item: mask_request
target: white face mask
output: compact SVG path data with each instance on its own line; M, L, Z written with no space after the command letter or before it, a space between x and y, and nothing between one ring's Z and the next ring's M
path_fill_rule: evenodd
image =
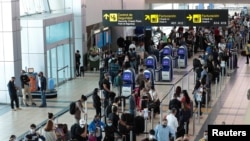
M84 126L84 124L80 124L80 127L83 128Z
M107 123L108 126L112 126L112 123Z
M206 135L204 135L204 139L207 140L208 138L208 136Z
M149 139L152 140L150 139L154 139L154 135L149 135Z
M31 134L32 133L35 133L35 129L30 129Z

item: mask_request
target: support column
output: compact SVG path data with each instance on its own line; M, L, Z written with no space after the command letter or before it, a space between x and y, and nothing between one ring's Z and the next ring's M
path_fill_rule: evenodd
M0 72L1 76L0 83L0 103L9 103L10 101L7 85L7 84L12 76L16 76L16 85L20 87L20 80L19 78L21 69L22 69L21 55L20 24L19 15L20 17L19 4L19 0L6 0L4 1L0 1Z

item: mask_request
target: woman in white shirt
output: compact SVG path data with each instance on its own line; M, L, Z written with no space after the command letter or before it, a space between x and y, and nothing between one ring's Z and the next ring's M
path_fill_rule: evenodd
M57 137L55 131L55 126L53 122L53 114L51 113L47 114L49 115L49 118L42 132L42 135L45 137L46 141L56 141Z

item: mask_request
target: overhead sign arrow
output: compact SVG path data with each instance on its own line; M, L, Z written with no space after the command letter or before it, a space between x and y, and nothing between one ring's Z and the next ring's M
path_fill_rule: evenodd
M150 20L150 16L149 15L145 15L145 20Z
M103 17L107 20L109 18L109 14L106 13L106 15L105 13Z
M192 15L190 14L186 17L190 22L192 19Z

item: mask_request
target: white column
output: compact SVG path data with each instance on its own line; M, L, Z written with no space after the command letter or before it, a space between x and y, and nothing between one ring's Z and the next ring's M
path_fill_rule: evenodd
M20 23L19 18L20 14L19 7L19 0L7 0L5 1L0 1L0 69L1 78L0 81L0 103L9 103L10 100L9 97L8 91L7 84L12 76L16 76L16 85L20 87L20 79L19 81L20 70L22 69L21 56L21 51L20 30Z

